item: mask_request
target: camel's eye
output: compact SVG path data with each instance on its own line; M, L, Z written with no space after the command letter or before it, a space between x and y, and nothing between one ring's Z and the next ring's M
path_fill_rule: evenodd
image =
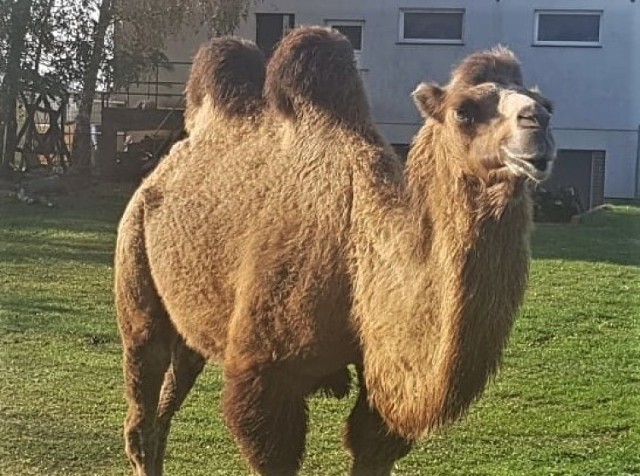
M457 122L466 125L470 125L474 124L476 119L473 108L472 108L467 105L463 105L454 111L454 116Z

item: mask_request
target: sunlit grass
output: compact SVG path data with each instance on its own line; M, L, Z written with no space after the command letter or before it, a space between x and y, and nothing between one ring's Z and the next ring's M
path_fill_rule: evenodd
M530 290L507 351L502 372L462 422L423 443L398 464L396 475L640 475L640 208L619 206L610 211L597 213L577 225L539 225L535 235ZM120 350L112 302L112 255L116 224L125 202L125 195L106 193L80 200L70 197L53 209L0 201L0 475L130 475L122 449L121 424L125 414L120 363ZM170 475L248 475L219 414L221 374L212 366L206 370L174 424L169 445L166 473ZM341 428L354 397L343 401L316 398L311 401L311 432L303 475L346 475L349 462L340 445Z

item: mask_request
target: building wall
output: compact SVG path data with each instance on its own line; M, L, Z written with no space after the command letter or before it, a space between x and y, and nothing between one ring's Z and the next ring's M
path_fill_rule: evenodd
M359 64L370 98L375 119L390 143L408 144L421 122L409 94L423 80L445 82L452 67L469 53L501 43L510 46L521 59L527 85L537 85L556 103L553 124L559 148L605 150L605 195L609 197L631 198L638 195L638 148L640 117L640 3L629 0L469 0L325 0L321 1L259 0L246 20L237 30L238 35L255 40L255 13L294 13L296 25L323 24L328 20L358 20L363 22L363 47ZM533 45L535 9L602 10L601 47L554 47ZM399 26L400 8L465 8L463 45L405 44L399 42ZM186 31L170 41L167 54L172 61L189 61L206 36L205 32ZM177 82L186 80L186 67L172 73L162 73L163 79Z

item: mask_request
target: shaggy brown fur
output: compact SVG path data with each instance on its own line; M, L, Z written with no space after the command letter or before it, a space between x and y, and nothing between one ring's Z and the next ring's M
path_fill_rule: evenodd
M198 110L203 106L207 95L211 103L204 106L217 107L230 116L250 116L260 113L263 107L262 91L265 79L265 58L260 49L253 43L240 38L229 37L215 39L206 45L202 46L194 58L190 75L186 88L186 130L190 132Z
M519 71L513 55L501 50L470 57L458 71L473 63L474 78L499 78L490 84L470 82L465 89L422 85L415 93L416 104L429 119L415 140L405 178L399 160L372 125L364 92L346 39L336 32L314 27L295 30L282 41L269 66L266 83L268 104L256 114L228 114L218 92L215 74L198 104L189 139L179 143L134 195L121 222L116 253L115 289L129 406L125 434L128 455L138 475L160 475L170 421L191 388L206 359L220 362L224 370L223 410L226 422L252 468L261 475L295 475L303 458L307 419L306 397L320 387L343 395L348 385L347 365L355 364L360 385L358 400L347 422L344 441L353 458L352 475L389 475L395 461L407 453L413 440L458 417L479 394L497 366L526 284L530 217L529 180L545 178L553 152L546 113L534 93L502 76L498 63Z
M506 86L512 85L523 86L523 79L520 67L514 54L506 48L502 47L497 47L490 51L477 53L469 57L454 70L452 77L451 86L473 86L485 83L495 83Z
M368 125L370 120L369 107L354 61L351 45L348 40L338 40L336 36L328 36L324 30L297 29L278 47L278 53L269 62L267 75L266 94L271 104L286 117L293 118L305 114L310 108L319 109L353 127L360 127L364 123Z

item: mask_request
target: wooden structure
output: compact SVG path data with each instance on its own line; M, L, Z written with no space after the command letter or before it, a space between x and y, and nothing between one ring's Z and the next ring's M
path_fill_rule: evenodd
M71 163L71 155L65 140L65 134L64 129L66 121L66 114L68 102L68 95L65 91L55 95L52 91L22 90L20 94L20 100L24 108L25 117L16 137L16 151L22 155L19 164L15 164L19 170L24 171L30 168L41 166L57 167L64 171Z
M98 164L102 175L107 178L112 179L116 177L117 157L117 142L118 132L143 131L170 131L167 137L165 146L153 152L157 155L163 155L168 148L182 134L184 121L183 116L184 111L180 109L165 109L115 108L105 107L102 111L102 130L98 145Z

